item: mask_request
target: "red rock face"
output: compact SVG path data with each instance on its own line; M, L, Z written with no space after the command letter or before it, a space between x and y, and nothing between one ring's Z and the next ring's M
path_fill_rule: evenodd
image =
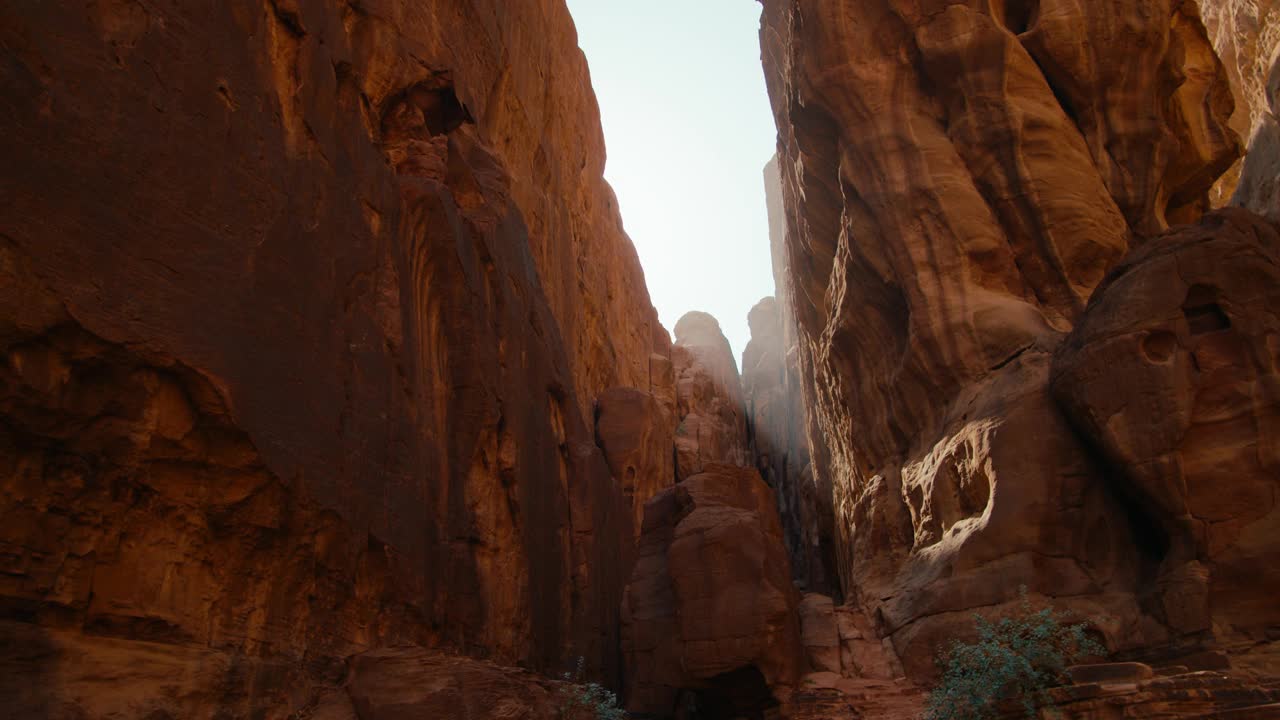
M731 349L714 317L706 313L694 311L686 314L677 323L675 330L676 343L672 350L672 363L674 367L678 424L675 431L676 477L681 480L694 476L713 463L747 466L746 425L741 382Z
M632 388L613 388L599 397L596 415L596 441L604 453L611 475L617 482L633 512L634 527L638 535L642 523L645 501L674 484L675 476L672 440L674 430L671 412L653 394Z
M751 311L748 318L752 336L743 354L742 381L749 425L750 452L763 477L776 491L795 578L803 589L840 596L840 590L834 552L834 517L829 476L813 474L810 444L820 452L826 452L821 433L809 431L815 416L806 409L812 406L802 365L809 357L800 351L795 323L793 292L787 256L786 221L781 182L776 156L765 166L764 178L776 296L762 299Z
M628 710L664 718L692 703L710 717L753 716L786 702L802 667L797 604L773 493L753 469L714 464L648 501L638 559L623 602L623 642L628 678Z
M1280 486L1280 368L1277 364L1280 335L1280 238L1276 227L1243 210L1223 210L1196 225L1147 241L1118 266L1095 294L1086 313L1055 358L1052 389L1072 421L1117 471L1110 479L1145 521L1143 539L1151 554L1155 582L1145 588L1161 621L1185 635L1214 629L1219 636L1244 634L1251 643L1266 640L1268 627L1280 625L1280 611L1273 599L1280 588L1280 510L1275 503Z
M1186 641L1189 627L1149 604L1146 588L1159 571L1160 553L1146 546L1146 518L1115 476L1123 467L1092 452L1095 441L1077 434L1048 388L1056 348L1081 319L1094 290L1132 245L1199 216L1215 178L1239 155L1239 141L1226 123L1233 107L1226 78L1191 2L1066 3L917 3L882 0L850 4L813 0L766 0L761 39L778 129L787 223L786 256L815 475L831 483L840 583L893 642L909 675L928 678L937 646L967 631L971 608L997 608L1014 597L1020 584L1095 622L1113 649L1145 650ZM1164 423L1156 408L1130 406L1134 429ZM1240 408L1221 417L1256 417ZM1223 403L1253 403L1239 393Z
M521 4L325 3L289 0L157 6L123 0L74 9L46 3L0 10L1 112L0 305L0 605L5 617L73 633L202 649L276 671L242 684L233 666L182 682L225 682L235 715L285 716L310 701L290 679L319 673L352 654L392 643L441 644L502 661L546 668L581 654L594 669L616 657L617 615L633 531L626 502L593 438L592 403L608 387L650 387L658 325L602 172L604 154L595 105L567 11L559 0ZM27 683L57 688L56 665L23 665ZM116 706L79 704L93 718ZM40 706L19 707L16 716L44 717Z

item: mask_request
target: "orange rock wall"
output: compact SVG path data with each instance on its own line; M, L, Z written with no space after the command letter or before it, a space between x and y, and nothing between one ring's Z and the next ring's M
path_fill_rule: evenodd
M1079 435L1048 388L1056 350L1079 321L1098 283L1135 247L1174 224L1197 220L1217 177L1240 155L1240 141L1227 123L1234 107L1226 74L1209 42L1195 2L964 2L765 0L761 36L766 75L778 127L787 224L785 265L793 307L815 477L831 484L838 571L843 589L893 642L910 676L928 677L938 644L965 633L974 607L990 613L1015 597L1020 584L1095 622L1113 650L1132 651L1210 641L1183 626L1159 599L1178 578L1150 511L1118 476L1125 471L1097 454L1095 439Z
M560 0L524 3L282 0L157 5L126 0L106 0L81 7L29 2L0 10L0 157L0 447L0 609L6 619L88 636L199 647L275 671L241 687L235 663L210 676L245 691L237 715L285 716L309 700L287 694L293 678L313 675L357 652L401 642L445 646L500 661L550 669L583 655L591 672L615 673L618 607L630 564L631 511L595 442L592 404L604 390L624 385L650 391L651 357L662 358L661 330L603 172L604 152L596 105L568 12ZM57 683L56 662L23 666L31 683ZM108 710L82 703L90 718Z
M1280 57L1280 3L1275 0L1201 0L1200 6L1208 34L1226 70L1237 103L1229 124L1247 144L1250 155L1269 155L1270 177L1274 178L1278 153L1274 136L1278 133L1270 99L1276 92L1267 86L1275 83L1272 69ZM1211 199L1215 206L1227 204L1241 183L1244 160L1231 167L1211 190ZM1233 203L1262 212L1250 202L1262 177L1258 176L1244 183L1245 187ZM1249 175L1260 175L1255 168Z

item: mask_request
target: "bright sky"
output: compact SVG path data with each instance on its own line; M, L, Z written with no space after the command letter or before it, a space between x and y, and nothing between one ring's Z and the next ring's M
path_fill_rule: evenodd
M600 105L608 155L605 175L617 193L625 226L638 251L652 300L669 332L685 311L702 310L715 315L733 348L738 364L749 337L746 314L760 298L774 293L762 172L776 145L776 132L765 88L758 41L760 5L750 0L568 0Z

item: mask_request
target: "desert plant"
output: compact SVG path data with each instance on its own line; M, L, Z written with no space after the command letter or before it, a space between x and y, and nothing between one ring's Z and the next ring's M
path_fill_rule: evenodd
M579 657L574 671L566 672L561 676L568 684L561 687L559 716L564 720L626 720L627 716L626 711L618 707L616 695L596 682L583 683L585 658Z
M1105 649L1087 635L1087 623L1063 624L1064 615L1049 608L1034 610L1023 586L1017 613L992 622L974 615L978 639L972 643L955 642L938 660L943 669L941 681L928 697L924 720L987 720L996 716L996 705L1003 699L1018 698L1028 718L1034 718L1041 707L1055 713L1048 690L1063 683L1066 667L1085 657L1105 654Z

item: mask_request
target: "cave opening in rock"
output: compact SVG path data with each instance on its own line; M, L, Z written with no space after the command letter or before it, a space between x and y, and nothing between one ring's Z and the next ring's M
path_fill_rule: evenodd
M474 122L469 111L460 101L448 73L439 73L406 89L389 100L383 113L381 130L384 144L408 133L433 137L447 134L464 124Z
M693 706L686 714L687 720L766 720L772 717L770 711L780 706L772 694L762 673L755 666L749 666L715 676L709 682L707 687L695 691Z
M1026 32L1034 25L1039 14L1039 0L1005 0L1004 4L998 7L1004 25L1011 33L1018 34Z
M1207 285L1197 284L1188 289L1188 293L1183 305L1183 312L1192 336L1207 334L1231 328L1230 320L1217 301L1217 290Z

